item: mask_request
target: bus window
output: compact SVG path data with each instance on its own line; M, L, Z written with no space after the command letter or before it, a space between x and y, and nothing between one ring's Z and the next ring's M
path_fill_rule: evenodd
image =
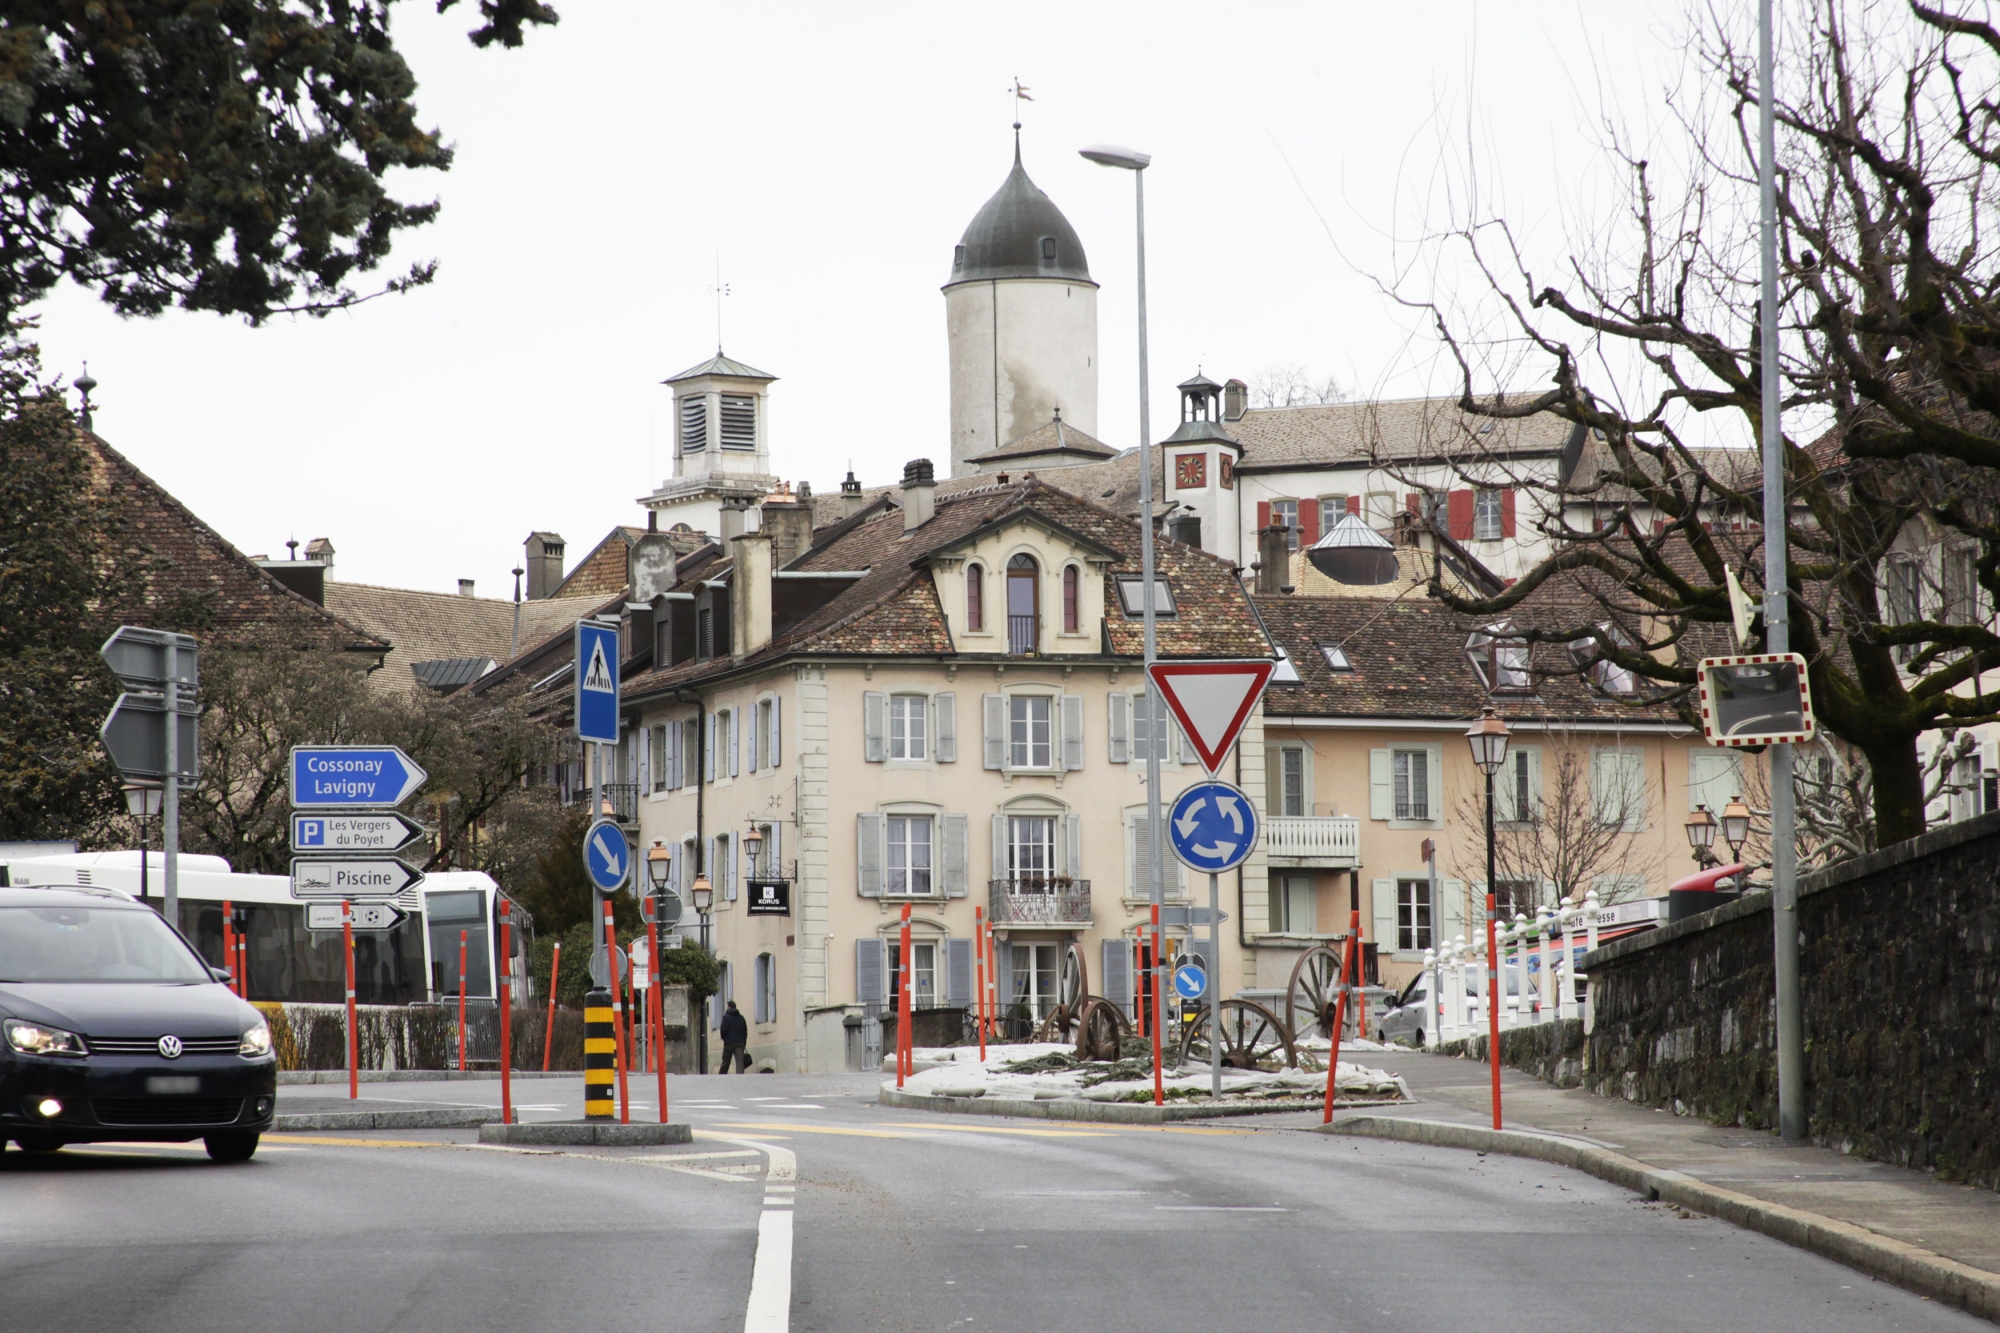
M433 972L433 991L441 997L459 995L459 947L461 930L467 934L467 967L469 974L465 992L469 997L492 998L493 988L485 893L476 890L429 893L425 899Z

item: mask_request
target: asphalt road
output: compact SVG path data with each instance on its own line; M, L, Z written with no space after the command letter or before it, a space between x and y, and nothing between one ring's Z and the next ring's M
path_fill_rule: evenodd
M0 1331L415 1330L438 1333L581 1329L927 1331L1408 1330L1412 1333L1645 1329L1779 1331L1987 1329L1985 1324L1776 1242L1652 1204L1585 1176L1521 1160L1243 1125L1122 1127L934 1116L878 1107L868 1076L676 1078L675 1111L699 1130L689 1148L536 1153L471 1147L469 1132L272 1136L251 1164L219 1168L193 1148L103 1147L0 1158ZM465 1084L395 1085L397 1098L481 1102L494 1090ZM572 1097L567 1083L522 1086L538 1117L563 1113ZM796 1205L785 1174L796 1160Z

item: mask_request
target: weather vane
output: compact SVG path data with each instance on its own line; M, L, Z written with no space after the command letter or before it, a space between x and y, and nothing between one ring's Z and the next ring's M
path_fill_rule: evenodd
M719 251L717 250L715 264L716 279L710 290L715 299L717 336L717 356L723 355L723 330L722 299L730 294L730 286L721 280L720 273Z
M1017 75L1012 82L1011 95L1014 100L1014 120L1013 127L1017 132L1021 129L1020 116L1020 103L1034 101L1029 88L1021 83Z

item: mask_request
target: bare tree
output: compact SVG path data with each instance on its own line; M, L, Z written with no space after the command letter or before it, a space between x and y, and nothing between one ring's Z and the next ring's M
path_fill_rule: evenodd
M1345 402L1349 397L1332 375L1321 378L1310 375L1301 364L1281 364L1265 369L1248 382L1252 406L1258 408L1312 406Z
M1630 213L1616 239L1571 248L1555 277L1541 272L1508 221L1469 212L1429 243L1460 249L1487 285L1474 310L1413 294L1458 366L1462 409L1501 420L1549 413L1588 430L1589 449L1562 472L1515 470L1508 482L1542 498L1549 556L1496 596L1467 596L1436 580L1432 593L1463 612L1500 616L1549 582L1574 583L1594 605L1567 624L1529 636L1581 645L1646 681L1635 702L1676 702L1688 716L1698 657L1727 648L1727 568L1759 596L1762 564L1760 465L1748 450L1703 447L1719 428L1757 439L1763 374L1780 374L1789 436L1781 443L1788 499L1790 647L1806 656L1819 724L1866 760L1875 839L1886 846L1924 831L1927 792L1917 743L1924 732L2000 720L2000 694L1982 680L2000 661L1990 610L2000 592L2000 261L1994 240L1994 170L2000 167L2000 30L1920 3L1823 0L1783 34L1778 96L1781 365L1762 367L1756 342L1756 67L1742 13L1710 9L1690 45L1700 83L1668 90L1674 143L1657 146L1688 162L1684 180L1660 194L1654 157L1614 131L1609 152L1623 166ZM1530 393L1495 392L1538 363L1550 387ZM1490 479L1496 461L1469 447L1463 464Z

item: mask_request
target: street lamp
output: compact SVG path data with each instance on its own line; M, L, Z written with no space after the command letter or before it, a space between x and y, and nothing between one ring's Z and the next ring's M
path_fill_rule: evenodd
M756 824L752 823L749 830L742 838L752 880L758 878L757 864L765 839L764 835Z
M163 788L157 783L125 783L122 790L130 814L139 825L141 864L141 902L148 899L148 849L147 822L160 816L163 800Z
M1136 282L1138 345L1140 514L1143 646L1149 717L1157 734L1164 705L1150 673L1156 658L1156 641L1153 458L1150 423L1143 179L1151 160L1150 154L1115 145L1097 144L1079 149L1081 156L1098 165L1131 171L1135 185L1136 227ZM1148 895L1156 913L1164 900L1163 877L1164 842L1161 813L1159 745L1149 743L1146 761L1148 864ZM1160 1033L1163 1014L1164 959L1153 958L1154 986L1153 1032Z
M1742 848L1748 839L1751 813L1740 795L1734 795L1722 812L1720 822L1723 839L1730 845L1733 860L1740 861Z
M1487 964L1487 1007L1493 1129L1501 1129L1501 1102L1498 1010L1504 1001L1497 963L1496 906L1495 776L1505 762L1510 733L1491 704L1484 707L1481 716L1465 734L1474 760L1485 776L1485 822L1487 877L1486 914Z
M691 886L690 893L692 904L700 919L701 945L704 951L709 951L709 916L713 901L713 886L705 874L698 873Z
M663 841L656 839L646 855L646 869L648 878L656 895L663 895L668 887L672 866L671 854L664 846Z
M1686 821L1685 828L1689 843L1694 852L1698 868L1705 867L1711 859L1711 851L1717 832L1717 822L1713 814L1707 810L1706 804L1697 804L1696 812Z

